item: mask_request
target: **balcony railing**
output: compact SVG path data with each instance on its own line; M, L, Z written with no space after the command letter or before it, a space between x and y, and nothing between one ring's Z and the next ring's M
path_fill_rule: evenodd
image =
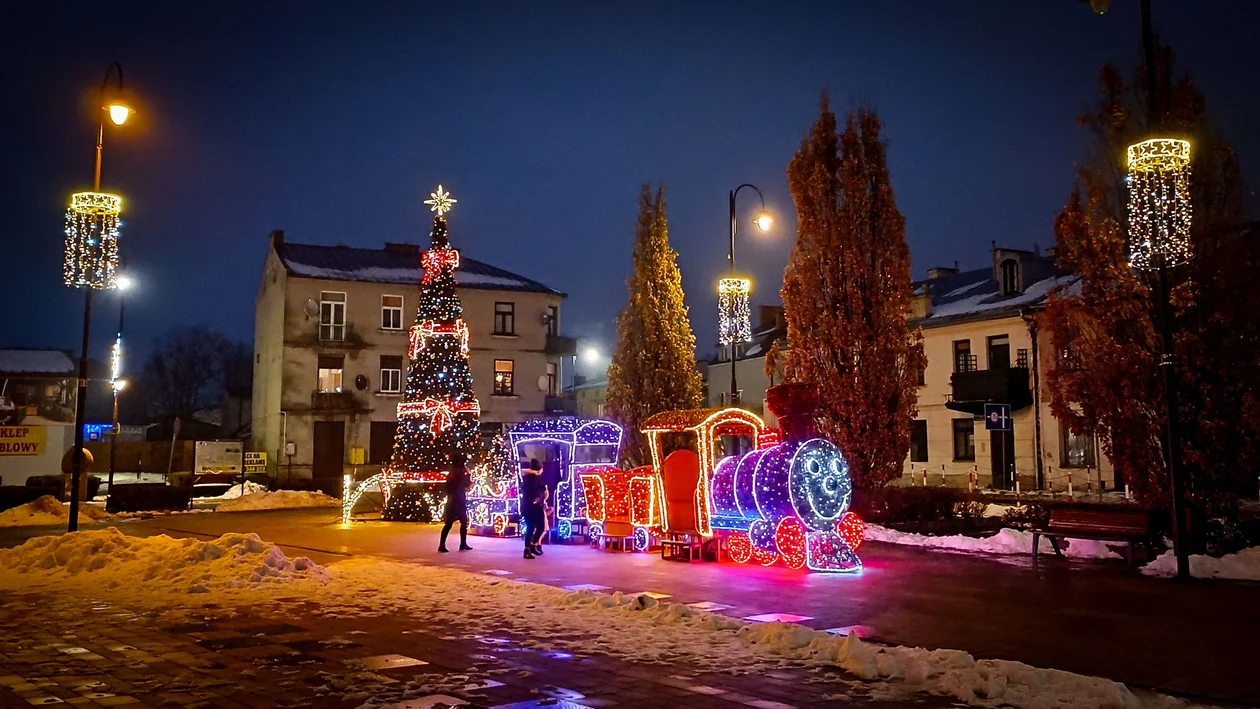
M315 410L328 411L352 411L364 408L357 397L350 391L313 391L311 397L311 408Z
M571 395L548 395L545 397L544 408L549 413L553 413L572 414L576 413L576 398Z
M954 372L951 377L952 401L946 405L952 409L977 414L983 414L983 403L1007 403L1016 411L1032 404L1029 371L1026 367L1010 367L1006 368Z
M546 339L545 350L545 354L556 356L574 356L577 351L577 342L576 338L549 334Z

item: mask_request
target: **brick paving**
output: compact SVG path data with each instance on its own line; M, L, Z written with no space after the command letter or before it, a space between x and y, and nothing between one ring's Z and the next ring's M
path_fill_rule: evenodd
M554 708L624 708L776 709L853 706L936 707L952 705L948 700L926 696L909 701L879 701L879 685L867 685L841 674L788 666L761 674L691 672L685 665L638 664L600 655L586 655L531 648L525 639L498 629L426 625L422 620L392 617L357 619L317 616L314 608L249 609L209 606L195 613L138 614L110 603L34 594L13 594L0 601L0 708L65 704L89 707L183 707L189 709L261 707L393 707L415 709L456 705L502 709Z

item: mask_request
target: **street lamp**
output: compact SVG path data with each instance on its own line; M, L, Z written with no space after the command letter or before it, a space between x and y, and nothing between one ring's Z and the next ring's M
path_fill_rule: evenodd
M753 222L762 232L768 231L774 222L772 216L766 211L764 197L756 186L746 183L729 192L729 248L728 257L730 268L729 277L721 279L718 284L719 298L719 344L729 347L731 372L730 381L730 403L735 406L739 400L736 372L737 344L748 341L751 336L750 296L751 282L747 279L735 277L735 240L738 229L736 210L736 198L741 189L749 188L756 192L760 201L760 208Z
M115 343L111 349L111 387L113 398L111 440L109 462L107 496L112 499L116 458L116 449L120 432L119 409L119 395L126 387L129 382L121 377L122 363L122 340L125 306L125 293L134 287L134 279L126 275L121 275L114 281L119 298L119 319Z
M1185 140L1153 137L1128 146L1129 225L1130 263L1135 269L1153 271L1161 339L1160 369L1163 375L1166 413L1166 425L1162 445L1172 493L1173 543L1178 580L1190 580L1189 553L1190 540L1187 528L1183 481L1180 475L1178 395L1169 271L1193 258L1190 240L1191 208L1189 193L1191 144ZM1141 0L1141 16L1149 132L1157 135L1164 122L1157 93L1155 44L1150 0ZM1109 0L1091 0L1091 6L1100 15L1108 9Z
M123 99L123 71L117 61L108 67L100 85L98 107L98 130L96 146L93 191L73 194L66 216L63 280L68 287L84 287L85 293L81 355L79 365L68 531L77 532L80 482L83 470L83 429L86 410L91 309L93 289L117 288L118 242L122 201L119 196L100 192L101 164L106 116L113 125L120 126L128 120L132 112ZM110 89L111 77L117 76L115 89Z
M582 361L587 365L592 367L597 365L601 359L601 355L598 349L593 346L588 346L582 349L581 354Z

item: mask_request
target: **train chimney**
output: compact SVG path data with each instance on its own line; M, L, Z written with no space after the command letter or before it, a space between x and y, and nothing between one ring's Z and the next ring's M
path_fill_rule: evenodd
M816 385L804 383L788 383L770 387L766 391L766 405L775 416L783 432L784 440L803 440L817 435L815 418L818 402L818 391Z

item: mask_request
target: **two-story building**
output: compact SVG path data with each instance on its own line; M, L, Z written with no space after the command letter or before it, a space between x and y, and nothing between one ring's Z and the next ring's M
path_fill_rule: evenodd
M1023 490L1048 487L1065 490L1070 474L1077 490L1123 487L1091 434L1074 434L1051 414L1044 375L1053 358L1049 335L1038 325L1038 316L1054 288L1069 287L1073 279L1055 271L1053 254L993 247L989 267L965 271L954 268L935 268L914 285L913 314L908 326L922 328L927 366L919 377L917 418L912 425L911 444L901 483L922 484L925 473L929 485L967 486L970 479L981 487L1013 488L1016 474ZM764 306L750 341L733 348L740 404L770 419L764 405L766 388L777 382L765 373L765 356L775 341L786 347L782 307ZM716 361L707 364L707 405L729 406L731 347L723 347ZM983 420L985 404L1008 404L1012 417L1007 431L989 431Z
M388 243L381 249L287 243L281 230L272 234L256 301L254 381L251 449L268 453L269 473L339 480L361 449L366 466L381 466L390 460L397 424L396 409L406 385L408 370L408 332L414 321L421 277L420 245ZM492 432L530 417L573 414L573 400L561 394L562 362L576 352L576 340L560 336L562 293L532 279L462 256L455 276L470 337L470 363L484 431Z
M1051 413L1045 385L1045 372L1053 363L1053 347L1038 317L1052 291L1070 286L1075 278L1055 271L1053 252L1043 256L1033 251L1000 248L993 246L990 267L965 271L954 268L931 268L926 279L915 284L912 325L922 328L927 367L920 375L918 394L918 419L914 421L904 481L920 485L926 471L928 483L966 486L972 476L980 487L1013 488L1016 475L1022 488L1065 488L1070 473L1078 491L1103 482L1109 489L1119 484L1092 434L1074 434ZM1002 430L990 430L984 422L985 404L1007 404L1012 420L998 422Z

